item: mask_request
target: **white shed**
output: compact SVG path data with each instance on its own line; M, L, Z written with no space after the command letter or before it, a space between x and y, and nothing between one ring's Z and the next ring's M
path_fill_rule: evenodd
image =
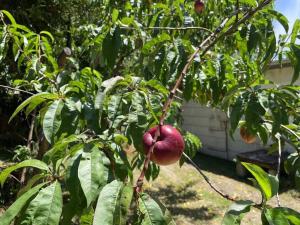
M202 152L206 154L230 160L235 158L236 154L262 149L263 147L258 138L254 144L246 144L241 140L238 129L234 135L234 141L229 135L229 125L227 117L225 113L219 110L210 108L193 102L186 102L183 107L183 128L197 135L201 139L203 146ZM278 84L289 84L293 75L293 69L287 61L281 66L275 63L269 66L271 67L266 72L266 77L270 80ZM300 80L298 80L296 85L300 85Z

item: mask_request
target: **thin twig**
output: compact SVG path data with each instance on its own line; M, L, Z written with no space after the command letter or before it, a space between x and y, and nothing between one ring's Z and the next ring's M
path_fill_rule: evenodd
M35 126L36 115L36 111L35 109L32 115L32 118L30 126L30 129L28 134L27 143L27 148L31 151L32 142L33 138L33 134ZM23 168L20 181L22 185L23 184L25 183L27 168Z
M237 201L241 199L235 198L229 195L224 193L217 187L212 183L210 179L206 176L198 165L188 156L184 153L183 154L184 156L197 170L207 183L214 191L224 198L230 201ZM260 203L253 203L253 205L252 206L256 208L261 210L262 204L263 206L263 201Z
M207 183L213 190L223 197L231 201L236 201L237 199L233 197L229 196L229 195L224 193L215 186L210 180L202 171L198 165L185 153L183 153L183 155L197 170Z
M4 85L0 85L0 87L7 89L8 89L21 92L31 95L34 95L34 93L20 89L11 87L9 86Z
M228 30L223 33L222 33L216 38L203 50L201 56L200 54L200 58L204 56L209 49L216 44L219 40L235 31L240 25L244 23L252 17L253 15L264 7L271 3L274 0L267 0L263 2L262 2L255 8L251 10L246 12L240 20L232 25L232 26L228 28Z
M11 174L10 173L10 177L11 177L19 183L21 184L22 183L18 178Z
M141 30L202 30L210 33L214 33L212 31L204 27L199 27L199 26L197 27L140 27ZM138 29L134 27L124 26L119 27L122 29L129 30L136 30Z
M278 141L278 161L277 170L276 177L278 181L279 184L280 177L281 161L282 148L281 143L281 139L280 135L276 135L276 137ZM278 190L276 194L277 204L279 208L281 205L279 195L279 188L278 186Z

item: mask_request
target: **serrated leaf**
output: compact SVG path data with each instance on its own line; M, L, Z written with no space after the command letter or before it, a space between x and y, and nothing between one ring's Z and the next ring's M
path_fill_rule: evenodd
M95 213L93 224L96 225L113 225L122 224L121 221L121 210L120 199L124 185L121 181L114 180L103 188L99 196L96 208Z
M267 209L267 208L262 211L262 219L263 225L290 225L289 221L287 219L282 212L281 212L277 210L276 211L272 209Z
M243 102L240 97L233 106L231 110L230 117L230 121L232 133L234 132L237 127L242 116L244 111L243 106Z
M59 95L50 93L44 92L40 93L39 93L30 97L24 101L21 105L19 105L12 115L9 120L9 122L25 107L32 102L38 101L36 100L39 99L55 99L59 97L57 96Z
M202 144L199 138L195 135L189 132L186 132L184 135L185 148L184 151L190 158L193 158L200 149L202 146ZM180 162L180 165L182 165L184 161L182 159Z
M274 196L278 191L279 186L279 182L277 178L265 172L263 169L256 165L249 163L242 162L242 163L251 174L253 175L257 182L259 186L262 193L262 196L266 199L264 200L268 200Z
M165 42L167 42L171 40L171 38L168 34L164 33L161 34L157 36L158 37L153 38L149 41L146 43L145 44L142 49L142 53L147 55L148 54L149 54L156 49L157 49L157 45L161 44Z
M300 213L292 209L284 207L278 207L274 208L265 208L262 213L262 217L263 225L296 225L300 224Z
M290 225L299 225L300 223L300 213L292 209L284 207L276 207L278 208L274 208L273 211L280 211L285 217L288 221L289 221Z
M31 189L34 184L37 183L40 179L45 177L47 175L43 174L37 174L35 175L27 181L27 184L18 191L17 197L19 197L23 194L25 193L30 189Z
M112 36L109 32L103 41L102 49L103 53L104 58L105 57L108 67L113 68L115 64L116 58L117 60L118 55L122 42L122 40L120 34L120 29L118 26L114 31L113 35Z
M7 168L0 173L0 182L2 187L4 183L7 178L10 174L12 172L20 168L27 167L32 167L47 171L49 171L48 165L43 162L39 160L33 159L29 159L31 160L26 160L22 162Z
M38 192L39 192L40 188L41 188L47 183L43 183L34 187L25 193L20 197L5 211L3 215L0 216L1 225L10 225L13 220L18 214L30 199Z
M62 210L63 201L62 196L62 192L60 184L57 180L55 182L41 190L35 198L31 201L26 210L23 218L21 224L23 225L28 224L36 225L34 224L45 225L58 225L59 223Z
M55 101L49 106L49 107L46 113L45 114L43 121L43 131L46 138L49 143L52 143L55 135L58 131L60 127L62 121L61 120L61 112L64 105L64 103L62 99L60 99Z
M275 17L278 22L282 25L286 32L286 34L289 30L289 22L287 18L281 13L277 11L273 10L269 10L268 12Z
M291 35L291 43L294 44L296 42L297 36L300 30L300 19L296 19L294 23Z
M99 193L101 188L107 183L108 177L108 171L106 167L104 166L102 156L103 158L103 154L97 147L93 147L93 148L90 153L83 153L82 157L79 164L78 173L78 177L87 202L87 206L88 206L92 203L91 202L95 200Z
M223 225L240 225L243 217L245 213L249 212L251 207L254 203L251 201L248 200L244 201L238 201L234 203L230 206L223 219L222 224Z
M129 185L126 185L122 190L122 192L120 198L120 208L121 212L120 221L120 225L125 225L127 221L128 210L129 210L131 203L133 195L133 187Z
M141 220L141 225L169 225L174 224L174 221L170 220L170 217L168 211L164 208L163 208L155 201L148 195L146 193L142 193L138 200L139 204L139 209L143 217L142 222ZM165 212L166 213L168 214L166 216Z

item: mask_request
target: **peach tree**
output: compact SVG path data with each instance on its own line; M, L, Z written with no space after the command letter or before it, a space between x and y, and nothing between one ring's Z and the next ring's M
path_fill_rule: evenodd
M230 135L242 124L243 134L257 135L264 144L273 141L273 150L278 152L278 170L275 176L268 174L257 165L242 163L255 178L254 182L263 197L261 203L230 197L231 193L225 194L216 187L205 177L209 185L222 196L234 202L224 216L223 224L240 224L243 216L253 207L261 210L262 225L283 224L300 224L300 213L280 205L279 192L280 165L284 163L285 169L298 189L300 188L300 116L299 87L294 83L299 79L300 67L300 19L290 29L288 19L274 8L272 0L227 0L187 1L181 0L147 1L137 0L123 1L101 0L90 1L86 0L49 1L39 0L35 5L26 0L19 3L2 3L0 34L0 75L2 94L17 95L23 100L12 115L10 121L17 116L24 116L31 122L27 140L28 158L0 171L0 182L3 187L13 172L21 168L21 182L15 200L0 217L1 224L92 224L96 225L127 224L171 225L175 223L167 209L143 190L144 177L150 181L159 176L159 164L166 164L178 160L181 166L186 161L193 163L192 159L202 144L196 136L181 128L181 107L184 101L192 100L202 104L220 109L227 113L230 123ZM273 60L281 62L287 59L295 70L289 85L278 85L267 79L263 74ZM286 143L295 149L285 162L280 159ZM276 35L274 29L274 20L286 29L284 34ZM273 196L277 197L278 207L269 207L268 202ZM139 178L135 179L134 172L138 169L142 170ZM202 176L201 168L195 165Z

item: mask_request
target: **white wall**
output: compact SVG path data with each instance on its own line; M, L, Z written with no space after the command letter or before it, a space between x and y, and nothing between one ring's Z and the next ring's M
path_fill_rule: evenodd
M245 144L240 137L238 128L234 136L234 140L228 135L226 135L226 125L227 121L226 114L219 110L209 108L193 102L188 102L183 105L183 113L182 113L184 121L183 124L183 128L191 132L200 137L203 147L201 151L207 154L218 157L231 160L239 153L252 151L264 148L257 137L256 143L250 144ZM266 72L266 77L271 80L277 84L289 84L291 79L293 75L293 69L290 67L286 67L282 68L277 68L271 69ZM300 79L295 83L300 84Z
M270 69L264 74L266 74L266 78L276 83L277 84L290 84L291 81L293 76L294 71L292 67L289 66L289 67L276 68ZM298 79L295 83L296 85L300 85L300 79Z
M260 149L261 147L259 142L252 144L245 144L240 138L238 131L234 134L234 140L228 135L226 135L226 126L228 125L227 120L226 114L221 111L216 109L212 109L193 102L189 102L184 104L182 114L184 119L183 128L191 132L196 135L201 139L203 147L201 151L209 155L215 156L226 159L233 159L237 153L245 152Z

